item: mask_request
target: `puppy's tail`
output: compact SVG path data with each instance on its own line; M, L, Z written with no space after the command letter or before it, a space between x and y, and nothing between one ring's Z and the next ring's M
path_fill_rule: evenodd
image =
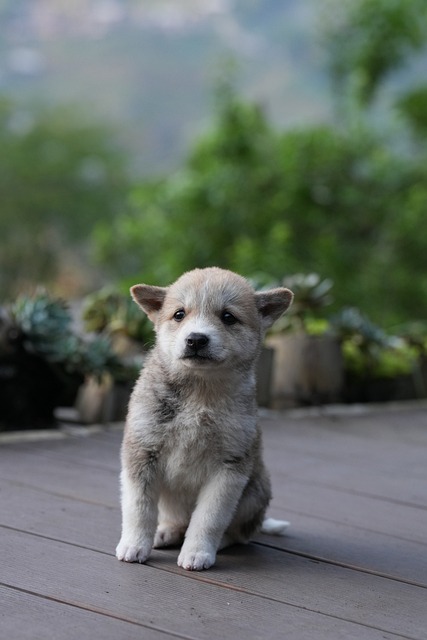
M286 521L282 521L271 518L266 518L263 522L261 528L261 533L272 535L281 536L285 535L286 531L290 524L290 523Z

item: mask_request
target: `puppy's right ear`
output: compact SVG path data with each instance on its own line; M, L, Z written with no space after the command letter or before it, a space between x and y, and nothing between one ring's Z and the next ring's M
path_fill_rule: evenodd
M129 289L134 300L143 310L151 321L155 323L159 312L163 305L165 297L167 292L167 288L141 284L137 284Z

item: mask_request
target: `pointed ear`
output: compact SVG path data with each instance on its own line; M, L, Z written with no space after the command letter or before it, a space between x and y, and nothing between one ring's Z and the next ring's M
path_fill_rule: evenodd
M262 317L263 324L263 328L267 329L272 326L274 322L280 318L283 313L285 313L291 304L293 299L293 294L289 289L283 288L278 288L255 293L255 301L258 309Z
M129 289L134 300L143 310L151 321L155 322L159 312L162 307L168 289L165 287L160 287L141 284L137 284Z

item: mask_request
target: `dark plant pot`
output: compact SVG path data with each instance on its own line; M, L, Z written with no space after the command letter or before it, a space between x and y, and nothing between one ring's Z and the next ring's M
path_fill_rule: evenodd
M64 375L58 376L54 369L42 359L21 350L20 352L0 358L0 430L34 429L55 427L54 409L59 405L64 395L69 397L72 393L71 388L76 392L78 382Z
M348 403L361 403L380 402L401 401L419 398L414 382L413 375L401 375L394 377L361 377L351 373L346 373L343 394L343 400Z
M84 380L84 376L77 374L71 374L67 375L60 375L61 390L61 394L57 400L57 406L66 407L70 407L74 406L80 388Z
M130 396L134 385L134 381L121 382L115 381L111 388L109 393L106 398L103 414L103 420L106 422L122 422L126 420L127 413Z
M263 407L269 407L271 403L271 388L273 375L274 357L274 349L263 345L257 365L257 405Z

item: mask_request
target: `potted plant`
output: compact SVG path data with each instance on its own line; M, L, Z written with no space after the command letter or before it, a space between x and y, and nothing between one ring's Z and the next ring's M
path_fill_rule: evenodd
M328 323L320 318L320 312L332 302L331 290L332 282L313 273L311 274L298 274L284 279L282 284L294 291L294 301L288 313L274 326L267 339L267 344L275 350L275 357L272 396L273 406L280 408L304 404L318 404L339 401L343 382L343 364L339 342L336 337L327 331Z
M87 296L83 304L82 315L85 331L108 335L117 354L124 357L143 354L154 341L154 332L150 322L135 303L129 294L124 294L115 288L108 287Z
M67 304L63 300L50 296L46 291L38 291L32 296L20 296L14 304L2 311L0 318L0 429L55 426L54 410L57 406L73 404L80 387L86 377L91 376L100 379L106 374L122 376L124 368L112 351L109 341L104 337L97 336L89 340L78 335L72 328L72 317Z
M102 398L102 406L97 409L101 414L100 418L105 421L121 421L125 419L129 397L134 383L144 360L147 349L154 340L154 336L152 326L148 319L140 310L129 295L124 294L115 288L108 287L90 295L84 300L82 314L85 331L107 337L111 344L114 353L126 367L127 376L115 376L114 380L110 381L104 393L92 379L81 392L78 402L80 413L85 412L88 420L90 416L90 407L96 408ZM96 411L94 416L91 420L96 419Z
M331 325L340 342L344 359L345 375L345 384L343 390L343 399L347 402L380 402L415 398L425 396L425 388L420 369L422 342L408 331L406 335L390 336L372 322L356 308L346 308L331 319Z
M398 333L405 342L417 355L413 370L414 385L416 391L417 397L423 398L427 396L427 323L422 321L412 321L398 327Z

